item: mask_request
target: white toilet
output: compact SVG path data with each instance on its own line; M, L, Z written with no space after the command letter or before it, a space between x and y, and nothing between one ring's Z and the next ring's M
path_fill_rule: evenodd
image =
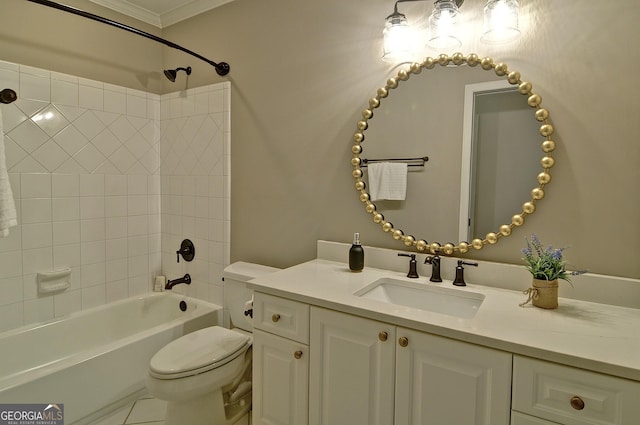
M159 350L150 361L147 389L156 398L167 401L165 425L227 425L248 423L248 414L251 404L251 333L253 329L251 319L245 312L249 307L247 303L252 297L252 291L247 288L246 281L275 271L279 269L238 261L224 269L224 302L225 316L229 315L232 329L216 326L202 329L180 337Z

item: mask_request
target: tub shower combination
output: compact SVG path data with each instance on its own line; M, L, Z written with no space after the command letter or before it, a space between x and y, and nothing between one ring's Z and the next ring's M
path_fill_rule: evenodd
M206 327L222 323L222 307L179 295L165 292L148 294L71 314L67 317L8 331L0 334L0 403L64 403L65 424L85 424L137 397L144 393L150 358L163 346L184 334Z
M150 359L159 349L180 336L202 328L222 324L222 307L171 293L151 293L72 314L66 317L0 333L0 403L64 404L65 424L79 425L88 423L144 393ZM228 74L231 68L227 62L214 62L181 46L130 26L48 0L27 0L35 3L116 27L184 52L212 65L220 76ZM0 103L11 103L17 99L17 93L10 88L0 92ZM168 78L175 80L175 74L183 68L164 71Z

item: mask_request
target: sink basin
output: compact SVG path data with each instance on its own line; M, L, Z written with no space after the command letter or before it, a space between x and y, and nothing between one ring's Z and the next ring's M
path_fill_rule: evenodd
M485 297L483 294L449 288L429 286L427 284L390 278L381 278L354 293L354 295L364 298L418 309L467 319L474 318Z

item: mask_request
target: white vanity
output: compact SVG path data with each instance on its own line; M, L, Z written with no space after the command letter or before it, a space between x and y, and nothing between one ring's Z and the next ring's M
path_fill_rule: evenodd
M254 297L254 392L253 419L256 424L325 425L385 425L432 424L441 425L640 424L640 309L615 306L562 298L558 310L518 307L526 297L519 291L472 284L462 288L452 287L450 280L434 285L423 268L420 279L409 279L391 267L377 269L367 265L362 273L351 273L344 262L331 261L332 254L321 254L329 248L340 253L340 245L319 242L319 258L252 281ZM401 287L422 286L439 301L432 306L408 307L410 296L390 302L372 294L371 289L381 283ZM387 257L397 265L396 251L376 249L369 257ZM468 275L467 282L472 282L484 264ZM631 279L632 297L638 282ZM443 307L446 314L434 311Z

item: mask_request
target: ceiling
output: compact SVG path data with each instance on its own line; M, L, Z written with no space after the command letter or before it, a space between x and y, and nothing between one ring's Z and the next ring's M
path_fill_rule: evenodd
M173 24L210 10L234 0L90 0L92 2L116 11L160 28L166 27Z

